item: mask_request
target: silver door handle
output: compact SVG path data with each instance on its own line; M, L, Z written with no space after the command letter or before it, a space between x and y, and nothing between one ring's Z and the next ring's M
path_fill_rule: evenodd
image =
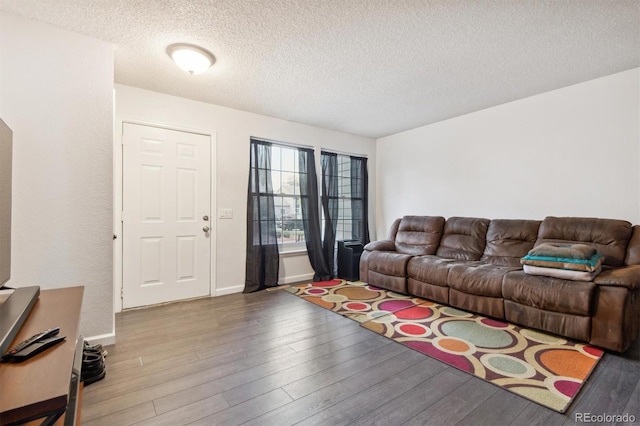
M204 226L203 229L204 232L209 232L210 230L211 229L207 226Z

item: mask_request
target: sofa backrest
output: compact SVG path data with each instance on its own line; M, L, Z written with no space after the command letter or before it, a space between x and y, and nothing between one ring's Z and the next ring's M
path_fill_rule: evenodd
M627 247L632 233L632 225L625 220L569 217L554 217L550 216L545 218L540 226L535 246L544 243L580 243L592 246L601 254L605 256L603 264L609 266L620 266L624 264Z
M486 237L486 245L481 260L498 265L520 267L520 259L524 256L533 248L537 238L539 227L542 221L532 220L519 220L495 219L490 221Z
M463 217L450 217L446 222L443 235L436 253L440 257L452 259L469 260L479 260L483 253L485 247L487 230L490 222L488 219Z
M640 265L640 225L634 225L633 228L632 236L629 242L626 255L625 262L626 265Z
M424 255L431 255L435 254L441 239L445 222L444 217L438 216L404 216L400 221L395 237L396 252L417 256Z
M392 224L388 234L387 240L391 241L395 241L396 237L399 227L402 218L397 218Z

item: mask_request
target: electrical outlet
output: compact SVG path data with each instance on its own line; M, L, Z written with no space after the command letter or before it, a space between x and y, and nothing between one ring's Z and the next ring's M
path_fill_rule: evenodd
M233 217L233 210L230 208L222 208L218 209L218 218L221 219L232 219Z

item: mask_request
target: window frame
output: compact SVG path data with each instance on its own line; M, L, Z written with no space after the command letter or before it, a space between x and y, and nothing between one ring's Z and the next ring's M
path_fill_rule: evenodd
M353 216L352 211L354 200L363 203L366 197L364 193L359 196L353 196L351 189L351 182L353 170L351 167L351 158L358 158L362 159L367 158L365 155L340 153L325 149L321 149L321 159L323 154L336 155L337 177L338 196L326 195L327 199L332 200L337 200L338 204L338 218L336 222L335 245L337 250L338 241L355 239L353 233ZM349 208L350 214L348 218L340 215L346 210L344 206L346 200L350 201ZM349 164L349 176L345 175L341 166L345 164ZM350 229L350 237L344 237L344 229L348 226ZM321 218L323 230L326 222L324 209ZM339 190L345 186L349 188L347 196ZM365 220L364 217L359 220ZM362 180L362 177L357 178Z
M276 229L279 234L277 238L279 253L283 254L288 253L306 253L306 236L303 226L299 228L297 227L292 230L296 236L302 235L302 240L287 242L284 241L285 235L285 230L284 225L285 221L291 221L302 224L303 221L301 207L302 197L300 189L300 174L298 160L298 147L273 142L272 145L272 153L271 176L274 201L276 212ZM288 150L292 151L292 156L293 164L290 169L283 165L283 150ZM284 191L283 178L285 174L293 174L292 192ZM285 205L289 207L293 205L293 217L285 218ZM279 184L277 188L274 178L274 173L279 175ZM280 157L276 163L274 157L278 151ZM289 203L284 203L285 198L292 201ZM277 200L281 200L279 204L275 204ZM275 163L278 168L274 167Z

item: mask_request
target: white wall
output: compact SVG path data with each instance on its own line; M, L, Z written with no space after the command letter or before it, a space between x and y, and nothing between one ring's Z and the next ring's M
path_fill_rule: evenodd
M43 289L85 285L80 332L86 337L113 334L112 206L113 49L110 44L4 13L0 13L0 116L13 129L14 141L13 181L12 276L9 285L18 286L39 285Z
M541 219L548 215L620 218L640 224L640 144L639 69L630 70L411 130L377 140L377 235L385 235L393 220L406 214Z
M216 234L215 295L243 291L245 278L246 226L246 195L249 170L249 141L251 136L285 142L325 148L339 151L366 155L369 159L370 195L372 204L375 194L375 140L333 131L172 96L116 84L116 120L132 120L157 123L180 128L215 133L217 149L216 156L216 187L214 196L217 208L233 208L233 219L216 219ZM305 254L296 256L282 256L280 283L312 278L312 270ZM373 238L375 219L372 207L370 218ZM212 217L218 216L213 212Z

